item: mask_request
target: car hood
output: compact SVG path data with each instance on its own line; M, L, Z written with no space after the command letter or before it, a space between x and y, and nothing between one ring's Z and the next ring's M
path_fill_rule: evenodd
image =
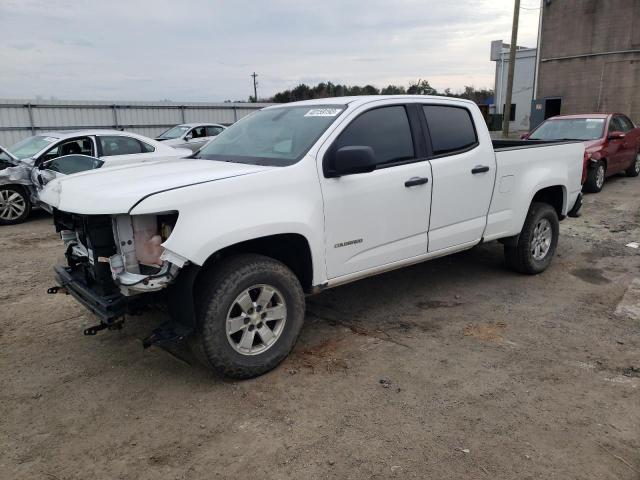
M81 214L111 214L126 213L137 203L144 198L156 193L202 183L218 181L223 179L256 173L278 167L259 166L218 161L193 159L150 163L99 169L58 178L48 183L39 194L41 201L62 211Z

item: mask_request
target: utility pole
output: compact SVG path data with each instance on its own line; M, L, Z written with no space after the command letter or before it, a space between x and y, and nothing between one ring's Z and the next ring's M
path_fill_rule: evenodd
M507 87L505 103L503 114L503 125L502 134L503 138L508 138L511 107L512 99L514 74L516 55L518 29L520 5L520 0L515 0L513 19L508 71Z
M256 79L258 75L254 71L252 75L249 76L253 77L254 96L254 103L256 103L258 99L257 96L257 83Z

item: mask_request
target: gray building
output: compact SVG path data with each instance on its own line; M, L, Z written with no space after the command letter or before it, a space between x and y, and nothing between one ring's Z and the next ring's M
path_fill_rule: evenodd
M536 65L536 49L517 46L516 51L516 56L514 74L514 81L512 93L512 104L510 118L510 131L527 131L529 127ZM509 57L510 45L498 40L491 43L491 60L496 63L495 70L494 104L489 113L504 114L509 64Z
M531 112L534 126L552 115L597 112L623 112L636 122L640 122L640 0L542 0L538 68L535 98Z

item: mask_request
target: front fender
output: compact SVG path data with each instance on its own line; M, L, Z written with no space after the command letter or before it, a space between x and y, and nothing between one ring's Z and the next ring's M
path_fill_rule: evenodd
M324 221L321 191L314 167L306 158L295 165L263 171L253 174L161 192L145 198L130 211L131 215L178 211L178 220L170 236L162 246L188 259L193 263L201 266L211 256L222 249L241 242L277 234L299 234L307 240L312 256L314 284L322 283L326 276L323 253L324 249L323 231Z

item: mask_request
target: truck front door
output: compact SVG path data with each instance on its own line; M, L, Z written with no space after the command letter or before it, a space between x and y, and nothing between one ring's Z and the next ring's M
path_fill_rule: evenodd
M429 253L444 249L477 242L481 239L485 228L496 175L496 162L492 144L489 138L480 139L475 125L480 125L486 131L479 113L474 117L471 110L459 105L435 104L423 104L421 109L426 126L425 130L431 153L430 160L433 177L432 203L429 234Z
M411 105L399 105L392 101L356 114L346 125L338 127L338 133L328 148L321 148L319 167L324 205L326 262L327 274L330 279L379 267L426 253L431 193L431 168L425 156L424 144L420 136L420 127L416 108ZM328 178L323 171L340 147L372 147L376 164L374 171Z

